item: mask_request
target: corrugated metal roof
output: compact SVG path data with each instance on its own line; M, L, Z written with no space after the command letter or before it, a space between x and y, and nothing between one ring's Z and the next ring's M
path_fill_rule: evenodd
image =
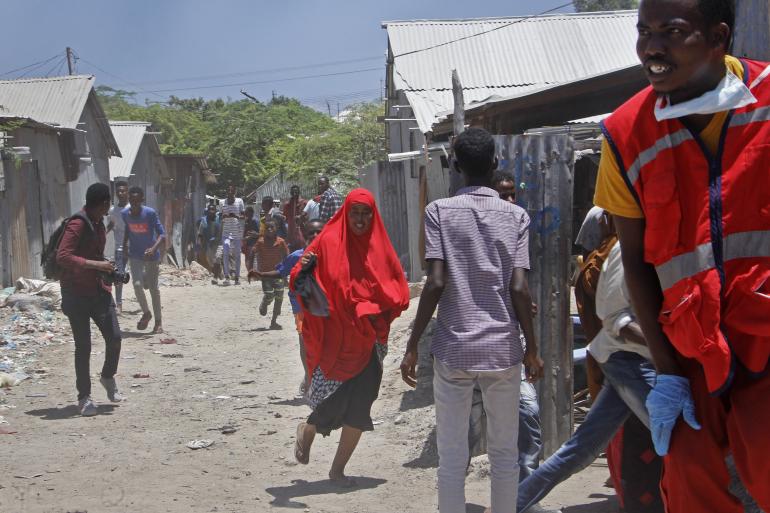
M626 67L638 62L635 50L637 12L632 10L615 12L564 14L528 17L463 20L426 20L387 22L383 24L388 33L391 55L394 59L393 81L395 88L405 91L422 132L430 131L436 113L452 109L451 70L457 69L462 83L466 104L488 99L492 96L505 97Z
M111 156L109 160L110 179L114 180L118 178L126 178L130 176L135 161L145 135L152 136L146 133L151 124L146 122L122 121L110 121L109 125L120 150L122 157Z
M72 76L0 81L0 114L26 118L30 118L40 122L71 129L77 128L94 82L94 76Z

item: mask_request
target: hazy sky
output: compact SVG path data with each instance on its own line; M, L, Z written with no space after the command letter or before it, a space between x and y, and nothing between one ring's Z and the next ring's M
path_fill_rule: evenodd
M384 71L386 35L380 24L385 20L418 19L446 19L535 14L564 3L568 0L251 0L0 0L5 45L0 55L0 79L10 79L29 71L28 76L66 74L65 47L70 45L81 59L76 63L78 73L96 74L98 83L135 91L152 101L160 101L172 94L183 97L240 98L240 88L261 99L269 98L273 92L298 98L317 107L330 102L377 98ZM7 74L8 71L52 58L44 66ZM314 75L344 73L320 78Z

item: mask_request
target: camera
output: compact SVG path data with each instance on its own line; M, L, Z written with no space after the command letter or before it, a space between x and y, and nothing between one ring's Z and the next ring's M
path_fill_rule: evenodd
M102 273L102 278L106 285L113 285L117 283L128 284L130 280L130 273L126 272L121 272L116 270L110 273Z

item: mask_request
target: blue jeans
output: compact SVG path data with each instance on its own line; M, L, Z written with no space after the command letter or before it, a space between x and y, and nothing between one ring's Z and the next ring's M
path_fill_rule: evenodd
M628 352L615 352L606 363L600 365L605 375L605 381L585 420L568 440L550 457L546 460L528 477L520 483L517 501L517 513L523 513L539 502L557 485L591 464L606 447L629 416L633 413L649 428L649 417L645 405L646 399L655 382L656 374L653 365L639 354Z
M518 447L519 453L519 481L522 481L534 472L538 467L542 445L542 435L539 414L539 406L535 387L529 382L522 380L520 386L519 417Z

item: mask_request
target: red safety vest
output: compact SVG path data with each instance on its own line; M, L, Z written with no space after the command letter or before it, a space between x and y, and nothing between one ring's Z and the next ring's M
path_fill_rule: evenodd
M766 62L742 61L745 81L759 102L730 112L721 135L716 156L710 152L697 134L678 119L658 122L653 115L657 96L649 86L623 105L602 123L602 130L614 153L624 179L642 208L646 223L644 239L645 260L655 266L664 294L659 320L665 333L679 353L702 363L710 393L719 394L730 386L736 367L739 363L752 375L764 374L770 355L770 121L770 67Z

